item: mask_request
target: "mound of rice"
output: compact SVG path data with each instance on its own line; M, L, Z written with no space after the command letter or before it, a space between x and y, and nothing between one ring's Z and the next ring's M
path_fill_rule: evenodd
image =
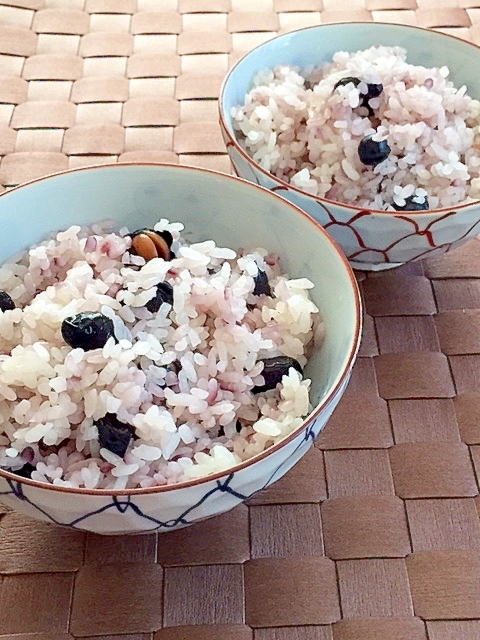
M251 389L264 383L261 358L283 355L294 357L303 368L311 345L322 340L322 328L317 309L308 295L313 284L306 278L290 279L281 272L278 257L261 248L238 252L217 246L213 240L188 245L180 235L184 225L161 219L154 229L172 233L174 257L170 260L155 258L147 261L129 251L132 241L126 228L114 233L113 225L103 224L85 230L75 225L0 266L0 289L9 293L17 308L0 312L0 467L15 472L31 464L31 479L61 486L118 489L171 484L225 470L259 453L299 426L309 411L309 382L292 367L276 389L254 394ZM66 345L60 329L64 318L86 311L100 311L114 321L115 337L110 337L104 347L86 351ZM110 412L133 428L133 437L123 458L100 446L96 422ZM154 297L158 283L169 282L174 289L173 304L163 303L157 313L151 313L144 305ZM252 295L258 270L266 272L273 295Z
M309 194L353 205L381 210L392 210L404 207L408 198L423 204L427 197L429 209L445 207L480 198L480 102L469 97L465 85L457 89L449 79L448 67L430 69L406 63L406 50L399 47L375 46L355 53L337 52L331 63L319 68L302 69L285 65L259 73L253 80L253 87L246 97L244 105L231 109L233 125L246 152L267 171ZM387 141L391 151L388 157L374 167L364 165L358 155L359 141L370 135L376 141ZM369 100L369 110L361 100L369 83L384 85L381 94ZM350 77L360 80L360 84L345 84L335 87L338 81Z

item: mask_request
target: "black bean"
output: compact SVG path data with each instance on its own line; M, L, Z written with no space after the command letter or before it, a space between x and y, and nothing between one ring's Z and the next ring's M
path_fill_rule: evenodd
M367 93L365 94L360 94L365 98L363 99L369 100L373 98L379 97L383 91L383 86L381 83L377 84L372 83L368 83L367 86Z
M272 294L267 275L263 270L259 269L258 270L257 274L254 278L255 287L254 285L253 295L257 296L262 295L272 296Z
M386 140L376 141L372 139L372 136L366 136L360 141L358 149L358 154L361 161L364 165L375 166L384 161L389 155L391 150Z
M167 303L173 306L173 287L167 282L162 282L157 285L157 290L155 296L150 300L145 305L148 311L152 313L158 312L160 308L163 303Z
M334 91L337 87L341 86L344 86L351 83L352 84L356 87L360 84L361 80L359 78L353 77L345 77L338 81L334 86Z
M383 84L367 84L367 93L360 93L361 101L361 106L367 109L368 115L369 117L373 117L375 112L372 108L369 103L370 99L378 97L382 93L383 89Z
M164 231L155 231L158 235L164 239L169 247L171 247L173 243L173 237L171 233L167 230L162 230Z
M2 290L0 290L0 311L6 311L15 309L15 304L9 294Z
M67 317L62 323L61 332L65 342L73 348L81 348L86 351L98 348L102 348L110 337L114 337L114 325L112 319L99 312L82 312L74 316Z
M392 204L393 208L398 211L416 211L429 210L429 205L428 200L425 196L424 202L422 203L415 202L413 198L416 196L411 196L406 198L405 199L405 203L403 206L399 205L394 202Z
M287 375L291 367L297 370L300 374L304 374L302 368L298 361L291 357L282 355L259 360L264 363L264 367L261 373L265 381L264 385L253 387L252 392L254 393L258 393L273 389L281 382L283 375Z
M37 468L29 462L26 462L22 468L13 472L17 475L21 477L27 478L31 478L31 476L32 472Z
M379 97L383 91L383 85L380 83L365 83L367 87L367 92L365 93L361 92L360 95L361 101L361 105L367 107L370 111L371 109L369 106L368 101L373 98ZM354 77L347 77L338 81L334 86L334 90L340 86L344 86L351 83L357 88L362 81L358 78Z
M118 456L123 457L133 436L133 426L120 422L115 414L107 413L104 417L94 422L98 430L98 439L101 447L107 449Z

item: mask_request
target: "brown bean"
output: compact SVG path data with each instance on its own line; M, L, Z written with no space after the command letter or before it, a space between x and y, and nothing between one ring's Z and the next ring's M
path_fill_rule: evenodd
M156 246L151 237L145 233L139 233L133 237L132 242L132 248L134 249L135 253L142 257L147 261L152 259L158 257L158 254Z
M169 246L163 237L156 233L151 232L147 232L148 237L151 239L155 246L159 257L165 260L169 260L171 256L171 252Z

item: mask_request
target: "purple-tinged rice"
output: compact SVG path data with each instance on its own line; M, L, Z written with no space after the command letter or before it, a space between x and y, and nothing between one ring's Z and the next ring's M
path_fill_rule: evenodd
M310 348L321 343L324 329L308 291L314 286L307 278L291 279L282 272L278 257L259 247L243 253L216 246L213 240L188 245L180 235L184 225L161 219L154 229L170 232L174 239L172 261L157 258L147 261L129 251L131 239L126 228L116 232L107 224L86 229L75 225L0 265L0 288L11 296L17 307L0 313L0 468L20 472L26 462L34 467L31 479L60 486L119 489L171 484L223 471L259 453L298 427L310 410L309 383L292 367L275 390L255 394L252 388L263 383L261 358L286 355L305 365ZM113 320L115 336L108 339L104 347L86 351L66 345L60 327L64 318L85 311L99 311ZM123 457L100 445L97 421L110 412L133 428L134 435ZM154 297L158 283L167 281L174 287L173 306L165 302L155 314L144 305ZM267 274L274 297L252 295L259 268Z
M360 207L391 211L404 208L409 200L431 209L449 207L480 198L480 102L468 96L466 86L456 88L450 80L448 67L428 68L407 63L405 50L399 47L376 46L355 53L337 52L331 62L321 67L304 69L283 65L257 73L243 105L232 108L232 122L241 146L265 170L309 194ZM389 156L374 167L363 164L358 155L359 142L368 135L379 141L386 140L391 149ZM382 94L369 100L370 113L362 98L367 92L367 84L383 84ZM335 87L338 82L349 77L359 79L361 84L349 83Z

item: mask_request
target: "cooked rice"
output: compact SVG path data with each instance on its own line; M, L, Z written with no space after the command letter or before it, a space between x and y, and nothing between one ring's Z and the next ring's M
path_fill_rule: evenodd
M170 231L174 239L172 261L156 258L148 261L127 251L132 243L126 228L114 233L112 225L99 225L87 230L75 225L0 266L0 288L10 294L17 308L0 313L0 467L16 472L27 462L35 466L31 479L61 486L118 489L171 484L223 471L259 453L298 427L309 412L309 382L292 367L275 390L253 394L251 388L264 383L260 358L287 354L304 366L314 335L321 335L318 311L308 295L313 285L307 278L290 279L281 272L278 257L261 248L240 252L216 246L213 240L187 245L180 235L184 225L162 219L154 229ZM84 311L100 311L114 320L116 341L112 336L102 349L85 350L68 346L61 336L62 319ZM109 412L117 415L119 420L134 427L134 436L123 458L100 446L95 422ZM155 294L157 284L167 280L174 288L173 307L165 302L155 314L144 306ZM259 268L266 272L274 296L253 296L254 280Z
M257 74L243 105L232 109L232 122L243 148L264 169L309 194L348 204L382 210L394 210L393 203L402 208L409 197L422 204L427 196L430 209L451 206L480 198L480 101L468 97L465 85L457 89L449 79L448 67L428 68L406 63L406 50L399 47L376 46L355 53L337 52L330 63L318 68L305 69L284 65ZM391 150L389 157L373 168L362 163L358 154L359 141L372 134L376 141L387 140ZM369 103L375 115L368 117L368 109L360 103L368 83L383 85L383 92ZM338 81L349 76L362 81L355 87L353 82L333 89Z

